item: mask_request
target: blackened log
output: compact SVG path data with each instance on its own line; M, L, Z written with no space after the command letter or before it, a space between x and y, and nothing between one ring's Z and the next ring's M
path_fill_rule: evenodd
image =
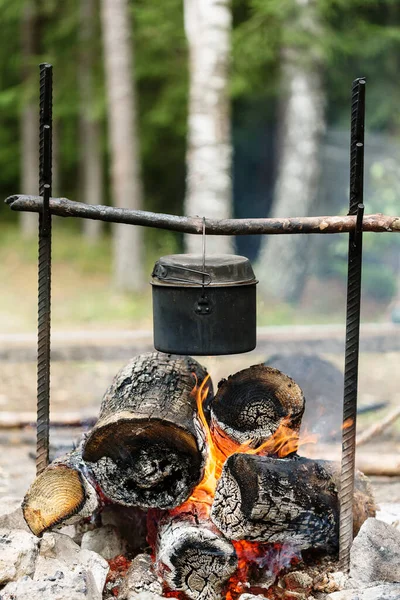
M214 523L228 539L255 541L270 543L291 543L296 549L318 548L325 549L329 554L338 550L339 503L338 498L339 466L325 461L316 461L301 457L281 459L244 454L235 454L227 460L217 487L211 512L211 518ZM360 527L364 519L375 515L375 506L366 479L361 474L357 478L355 501L356 527Z
M212 427L222 431L234 442L241 444L252 440L252 445L257 446L273 435L280 425L284 424L293 431L298 432L305 406L305 400L301 389L292 379L278 370L264 365L255 365L239 372L220 382L216 396L211 400L211 419Z
M205 455L205 438L197 413L196 399L193 390L207 375L206 370L192 358L154 352L137 356L120 370L103 398L99 420L89 435L84 447L83 457L90 465L104 493L111 501L127 506L170 508L177 506L186 500L203 476Z
M82 459L82 444L77 449L57 459L48 466L34 481L26 494L22 505L24 517L29 527L34 534L39 536L45 531L59 524L72 524L84 518L91 517L101 506L101 501L93 475Z
M195 513L184 512L162 520L159 527L156 545L156 568L171 591L183 591L191 600L221 600L224 596L224 588L237 567L237 556L233 545L214 527L210 521L199 519Z

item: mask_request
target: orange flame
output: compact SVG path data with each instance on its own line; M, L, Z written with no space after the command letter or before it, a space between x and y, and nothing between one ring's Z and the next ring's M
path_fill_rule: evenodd
M198 502L203 503L211 507L217 484L222 472L223 466L227 458L236 453L243 453L275 456L282 458L298 450L300 446L311 443L316 443L317 435L306 435L300 439L299 432L290 428L290 416L283 418L281 423L272 436L259 446L251 449L252 443L251 439L242 444L238 444L232 440L221 430L215 424L210 428L204 413L204 402L207 397L209 389L207 385L209 374L203 381L200 386L196 385L192 392L196 397L199 417L205 432L208 451L203 479L193 492L188 502Z

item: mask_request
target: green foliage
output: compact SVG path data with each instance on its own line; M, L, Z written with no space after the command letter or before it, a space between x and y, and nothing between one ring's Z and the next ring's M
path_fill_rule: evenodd
M368 77L368 127L397 134L400 123L398 104L400 96L400 8L398 0L319 0L308 5L315 13L312 19L299 17L298 4L293 0L232 0L233 18L231 90L238 121L248 105L276 120L274 112L281 99L280 67L282 53L289 48L295 51L298 60L318 59L326 75L329 124L348 126L350 80L360 74ZM183 0L130 0L130 5L135 53L134 70L138 98L140 141L146 208L181 214L185 188L185 164L188 87L188 55L183 22ZM36 0L40 33L40 49L29 65L23 65L21 55L21 22L26 0L0 0L0 22L2 34L2 50L0 54L0 140L0 195L4 197L19 190L19 113L24 103L37 97L38 63L44 60L54 63L54 118L59 133L61 173L60 193L76 199L79 182L79 129L80 107L78 79L79 61L79 1ZM96 102L90 107L92 117L101 123L104 133L102 144L104 162L109 162L106 129L106 111L100 19L98 6L93 47L96 60L94 75ZM181 237L166 235L160 246L179 249ZM0 206L1 217L15 220L17 216ZM386 196L399 197L392 185L387 185ZM153 244L153 233L146 232L147 244ZM22 66L32 74L23 81ZM382 237L373 244L392 243Z

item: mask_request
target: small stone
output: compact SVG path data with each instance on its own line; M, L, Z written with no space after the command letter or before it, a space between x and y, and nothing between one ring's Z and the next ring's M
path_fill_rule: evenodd
M265 600L265 596L259 595L255 595L247 593L240 595L239 600Z
M22 502L20 498L12 497L3 497L0 501L0 529L21 529L30 533L30 530L24 519L21 504Z
M312 578L304 571L295 571L289 573L282 577L282 583L284 588L291 591L302 592L308 597L308 593L311 591L313 582Z
M345 589L348 585L348 576L343 573L344 572L339 571L339 572L330 573L330 572L323 573L316 577L313 583L313 590L326 593L331 593Z
M149 600L157 600L157 597L162 596L162 580L155 574L153 564L150 556L146 554L139 554L132 562L121 585L118 597L118 600L138 600L138 594L146 594ZM140 600L146 600L144 597Z
M363 589L343 590L344 591L335 592L326 596L325 600L399 600L400 596L400 584L384 584Z
M107 525L84 533L81 543L82 549L92 550L100 555L107 560L109 560L117 556L126 552L126 543L115 526Z
M368 584L380 582L384 582L393 583L400 582L400 532L390 525L374 518L370 518L365 521L353 543L350 555L350 577L353 587L361 587L361 584Z
M38 551L39 540L32 534L22 530L16 530L0 529L0 584L5 584L22 577L30 575L34 572Z

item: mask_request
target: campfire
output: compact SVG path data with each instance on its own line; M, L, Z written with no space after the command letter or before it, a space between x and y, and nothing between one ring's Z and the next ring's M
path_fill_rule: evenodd
M279 575L289 572L294 565L311 563L323 556L336 557L339 541L339 464L300 457L297 452L301 444L316 443L315 435L299 435L305 400L302 391L291 378L271 366L257 365L241 371L220 382L216 395L206 369L193 359L154 352L136 357L118 373L103 399L98 422L76 450L52 463L33 483L24 500L24 516L32 532L38 535L57 525L95 518L108 504L146 511L150 569L162 580L164 595L195 600L235 600L245 593L257 593L269 598L294 598L277 585ZM366 519L376 513L367 478L358 472L353 506L355 534Z

